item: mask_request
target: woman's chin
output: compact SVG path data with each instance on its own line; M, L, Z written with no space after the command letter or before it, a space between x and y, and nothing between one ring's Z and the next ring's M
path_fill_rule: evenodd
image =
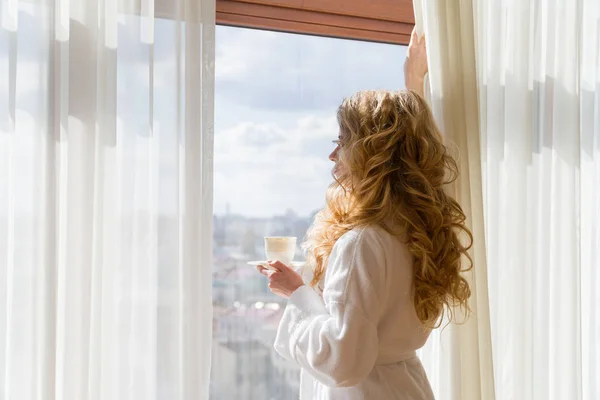
M343 169L339 164L335 163L337 164L333 166L332 171L333 176L334 176L338 179L342 176L343 172Z
M338 181L340 184L346 178L343 173L344 172L339 170L341 169L336 169L335 167L332 171L332 175L336 181Z

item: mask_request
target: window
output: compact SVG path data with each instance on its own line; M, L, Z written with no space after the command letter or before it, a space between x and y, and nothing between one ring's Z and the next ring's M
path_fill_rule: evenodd
M266 281L247 261L264 260L263 237L267 235L297 236L300 245L315 212L324 206L325 190L332 180L329 156L338 133L336 110L343 98L361 89L400 89L403 85L402 69L406 48L395 45L218 26L216 42L214 240L214 333L211 399L285 399L297 397L299 386L299 368L276 354L272 346L285 301L269 293ZM298 248L296 259L303 259Z

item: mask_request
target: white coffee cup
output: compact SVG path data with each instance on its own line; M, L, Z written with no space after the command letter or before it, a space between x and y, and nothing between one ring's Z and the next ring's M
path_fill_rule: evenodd
M293 261L295 254L297 238L295 237L264 237L265 252L268 260L275 261L279 261L288 266Z

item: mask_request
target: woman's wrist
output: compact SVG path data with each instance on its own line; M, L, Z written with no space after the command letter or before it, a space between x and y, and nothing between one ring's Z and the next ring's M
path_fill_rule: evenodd
M293 289L290 295L294 293L304 286L307 286L304 284L300 284L302 285L298 285L295 289Z
M415 76L407 75L405 78L405 83L406 89L411 90L416 92L420 95L424 97L424 76Z

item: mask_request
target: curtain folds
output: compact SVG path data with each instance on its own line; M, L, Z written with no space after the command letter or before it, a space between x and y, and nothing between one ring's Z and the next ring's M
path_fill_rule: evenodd
M154 15L154 0L76 0L29 1L3 0L0 35L0 198L0 399L52 399L208 399L211 335L212 176L215 0L177 0L162 4L161 15Z
M600 4L595 0L570 1L477 2L478 70L483 156L491 308L497 394L501 399L600 399L600 386L597 378L600 365L599 333L600 319L600 297L597 289L600 285L600 189Z

